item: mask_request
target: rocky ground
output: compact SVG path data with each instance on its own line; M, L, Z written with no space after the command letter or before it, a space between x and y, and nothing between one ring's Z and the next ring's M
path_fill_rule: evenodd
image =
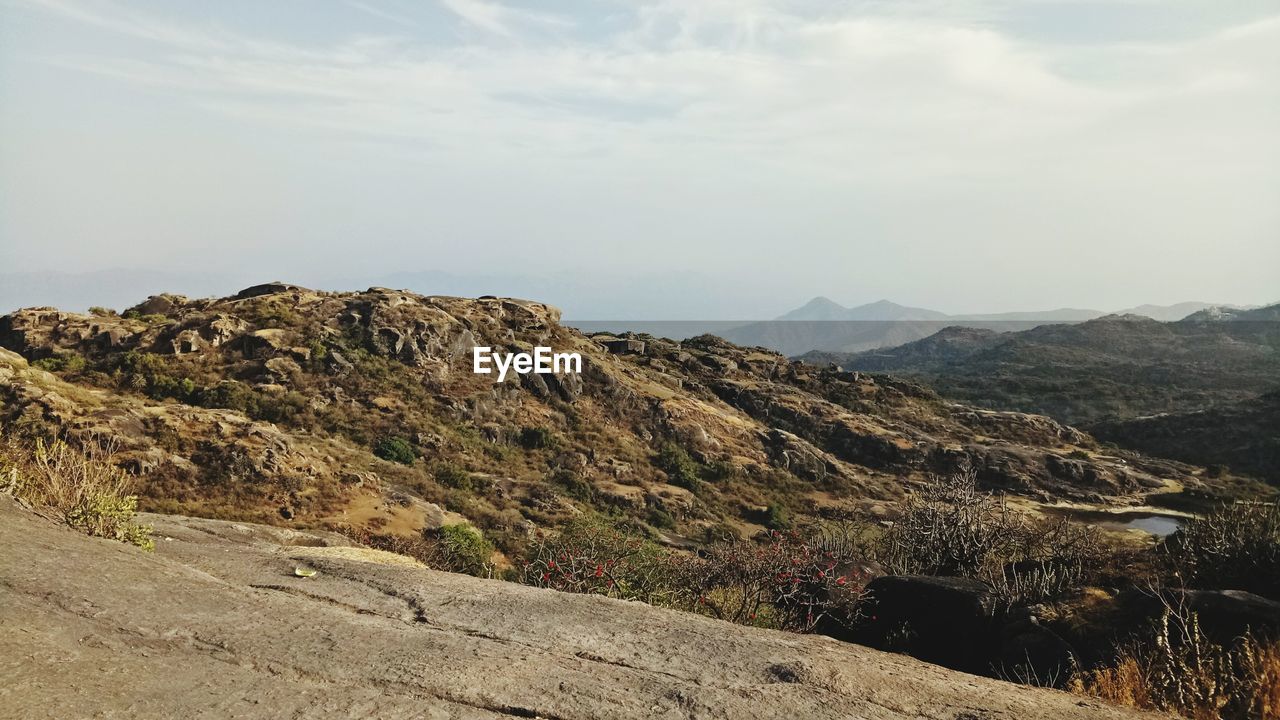
M156 553L84 536L0 498L0 716L18 718L373 718L627 718L825 718L991 720L1141 717L1079 697L957 673L910 659L828 639L747 628L692 615L597 597L572 595L428 570L401 557L350 547L336 535L176 516L149 516L158 537ZM300 565L319 571L313 578L295 575Z

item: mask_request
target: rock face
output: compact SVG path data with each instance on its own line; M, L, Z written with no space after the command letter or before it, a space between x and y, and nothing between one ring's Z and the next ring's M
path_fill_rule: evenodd
M246 718L316 717L335 718L804 718L1054 720L1145 717L1079 697L956 673L906 658L827 639L739 627L698 616L590 596L577 596L426 570L400 558L343 546L336 536L173 516L154 516L158 550L150 555L120 543L91 539L37 517L0 495L0 674L0 706L15 717ZM300 562L320 570L314 578L293 575Z

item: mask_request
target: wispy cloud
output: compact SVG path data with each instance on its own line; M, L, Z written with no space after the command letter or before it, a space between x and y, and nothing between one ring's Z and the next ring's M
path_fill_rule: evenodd
M501 3L488 0L440 0L441 4L451 12L473 26L500 36L509 37L515 36L520 26L566 27L572 24L567 19L550 14L509 7Z
M357 10L374 17L407 27L418 27L420 24L403 14L388 10L383 7L369 3L356 0L346 0L347 5Z
M84 50L73 45L40 47L39 58L113 83L156 89L157 102L191 107L247 132L285 130L279 137L327 152L339 142L381 144L376 164L425 155L423 177L474 177L473 206L509 185L508 199L557 238L574 235L589 253L591 213L615 212L621 224L669 236L672 252L705 252L707 264L742 262L784 237L820 256L862 265L846 239L853 227L942 255L955 252L941 238L956 237L969 253L1010 263L1030 243L1097 243L1098 252L1114 252L1099 237L1126 237L1146 252L1153 237L1194 247L1194 238L1211 230L1251 248L1279 222L1259 196L1280 182L1280 83L1280 16L1205 28L1191 36L1067 43L1035 36L1001 14L1041 4L998 0L826 3L813 0L651 0L584 4L581 14L550 15L512 0L449 0L407 9L381 0L349 0L359 27L327 25L324 33L267 32L258 26L80 0L10 0L23 7L133 41ZM654 261L629 246L610 248L611 257L637 263ZM506 233L487 212L485 220L457 220L455 224ZM625 235L606 219L595 219L595 229ZM590 198L563 209L565 198ZM521 205L542 192L541 205Z

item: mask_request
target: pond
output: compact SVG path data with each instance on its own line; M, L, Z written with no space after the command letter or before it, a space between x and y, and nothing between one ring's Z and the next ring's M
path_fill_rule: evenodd
M1052 513L1111 530L1127 530L1136 529L1158 537L1165 537L1177 531L1185 521L1182 517L1144 511L1124 512L1112 512L1059 508L1046 508Z

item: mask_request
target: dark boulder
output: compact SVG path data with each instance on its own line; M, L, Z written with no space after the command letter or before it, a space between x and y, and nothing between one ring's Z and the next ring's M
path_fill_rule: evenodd
M870 599L864 613L865 619L854 634L856 640L882 649L904 651L923 660L955 669L978 673L989 672L991 659L996 655L998 636L996 632L997 599L988 585L978 580L954 577L910 576L883 576L873 580L866 587Z

